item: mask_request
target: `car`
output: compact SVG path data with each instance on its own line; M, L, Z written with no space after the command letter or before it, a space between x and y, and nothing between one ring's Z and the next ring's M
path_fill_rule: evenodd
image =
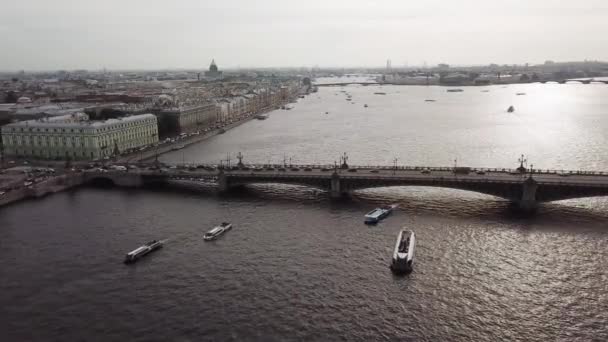
M300 169L296 167L292 167L291 170L294 171L299 171Z
M326 168L322 168L321 171L329 171L332 169Z
M0 191L0 196L4 196L2 195L6 194L6 191Z
M273 171L276 170L272 167L266 167L266 170L269 171Z
M357 169L348 169L348 172L357 172Z
M428 169L424 169L420 172L423 174L429 174L432 172Z
M286 171L286 169L284 168L278 168L278 171Z
M481 175L485 175L485 171L481 170L479 170L475 172L477 173L475 174Z
M562 172L558 174L560 175L558 176L565 177L570 176L570 174L566 172Z
M369 172L373 173L379 173L380 171L376 169L374 169Z
M312 171L312 168L305 168L304 171Z

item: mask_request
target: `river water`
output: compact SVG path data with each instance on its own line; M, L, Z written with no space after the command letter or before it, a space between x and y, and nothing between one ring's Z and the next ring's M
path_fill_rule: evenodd
M504 200L469 192L436 188L398 187L360 191L341 201L330 201L324 192L309 188L279 185L254 185L218 196L210 186L181 183L169 188L132 190L85 188L0 208L0 335L3 341L327 341L331 340L440 341L608 341L608 201L604 198L579 199L543 204L533 217L518 215ZM266 121L251 121L209 140L162 157L165 162L217 162L242 151L245 163L333 163L346 151L351 164L402 165L516 167L520 153L536 168L608 170L608 86L540 84L466 88L460 93L447 92L445 87L367 86L328 87L299 101L292 110L274 110ZM396 234L403 225L417 232L415 271L406 277L393 276L388 268ZM129 267L121 264L124 253L153 238L169 239L164 248ZM363 213L383 203L399 203L400 209L375 228L362 225ZM202 233L223 220L230 220L236 227L217 241L204 243ZM505 112L511 104L516 112Z

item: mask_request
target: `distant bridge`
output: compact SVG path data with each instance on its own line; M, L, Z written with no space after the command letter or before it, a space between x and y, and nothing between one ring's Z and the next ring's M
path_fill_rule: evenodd
M569 82L576 82L584 84L601 83L608 84L608 80L602 79L587 78L583 79L573 79L551 80L541 80L533 82L526 82L529 83L535 83L535 82L544 84L549 83L554 83L565 84ZM354 82L331 83L319 84L315 84L315 86L320 87L348 86L349 85L361 85L365 86L372 85L394 85L390 82L381 82L383 83L375 82L362 82L352 81ZM447 84L434 84L441 86L454 86ZM520 83L512 83L515 84L522 84ZM404 85L402 84L396 84L399 85ZM497 84L503 84L499 83Z
M315 86L320 87L327 87L338 86L357 85L361 85L365 86L370 85L380 85L385 84L387 83L369 82L363 82L353 81L351 82L331 83L318 84L314 84Z
M279 166L252 165L247 167L226 169L218 169L211 165L200 165L179 168L175 165L154 169L153 163L145 166L153 169L144 168L126 171L85 171L85 181L105 181L121 186L137 187L157 183L165 183L172 180L204 181L216 184L219 191L226 191L233 187L249 184L268 183L288 184L308 186L328 191L331 197L336 198L360 189L397 186L424 186L450 188L471 191L496 196L517 203L523 208L533 208L537 203L575 198L599 196L608 196L608 173L596 172L546 170L536 170L532 173L528 170L471 168L465 173L455 173L452 167L352 167L345 169L317 165Z

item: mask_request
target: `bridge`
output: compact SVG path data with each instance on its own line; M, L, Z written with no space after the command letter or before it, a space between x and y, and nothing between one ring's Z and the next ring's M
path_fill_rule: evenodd
M549 83L554 83L565 84L568 82L576 82L584 84L601 83L608 84L608 80L604 79L584 78L586 79L569 79L547 80L541 80L536 82L544 84ZM372 85L394 85L390 82L384 82L380 83L376 82L359 82L355 81L351 82L346 81L348 82L336 83L315 84L315 86L320 87L346 86L351 85L361 85L365 86ZM451 86L446 84L436 84L442 86ZM536 83L534 82L527 82L530 83ZM518 82L513 84L519 84ZM402 85L401 83L396 85Z
M540 202L545 202L583 197L608 196L608 173L599 172L572 171L517 169L462 168L445 167L397 167L383 166L373 167L365 166L342 168L318 165L253 165L225 168L205 164L188 166L166 165L159 168L153 164L143 164L138 169L125 171L97 170L89 170L84 173L85 181L105 181L119 186L136 187L152 184L165 183L174 180L199 181L215 184L219 191L226 191L234 187L250 184L268 183L301 185L326 190L332 198L341 197L357 190L371 188L401 186L420 186L439 187L471 191L498 197L514 202L524 209L532 209Z
M386 84L388 83L368 82L362 82L354 81L350 82L346 81L346 82L337 83L333 83L315 84L314 85L318 87L327 87L338 86L357 85L361 85L365 86L372 85L379 85Z

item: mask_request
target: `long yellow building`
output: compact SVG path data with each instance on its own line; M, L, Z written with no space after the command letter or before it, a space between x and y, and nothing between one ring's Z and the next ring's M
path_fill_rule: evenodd
M145 114L101 121L90 121L86 114L81 113L42 119L18 122L2 126L2 139L5 156L28 157L40 159L51 159L94 160L158 142L158 128L156 116L152 114Z

